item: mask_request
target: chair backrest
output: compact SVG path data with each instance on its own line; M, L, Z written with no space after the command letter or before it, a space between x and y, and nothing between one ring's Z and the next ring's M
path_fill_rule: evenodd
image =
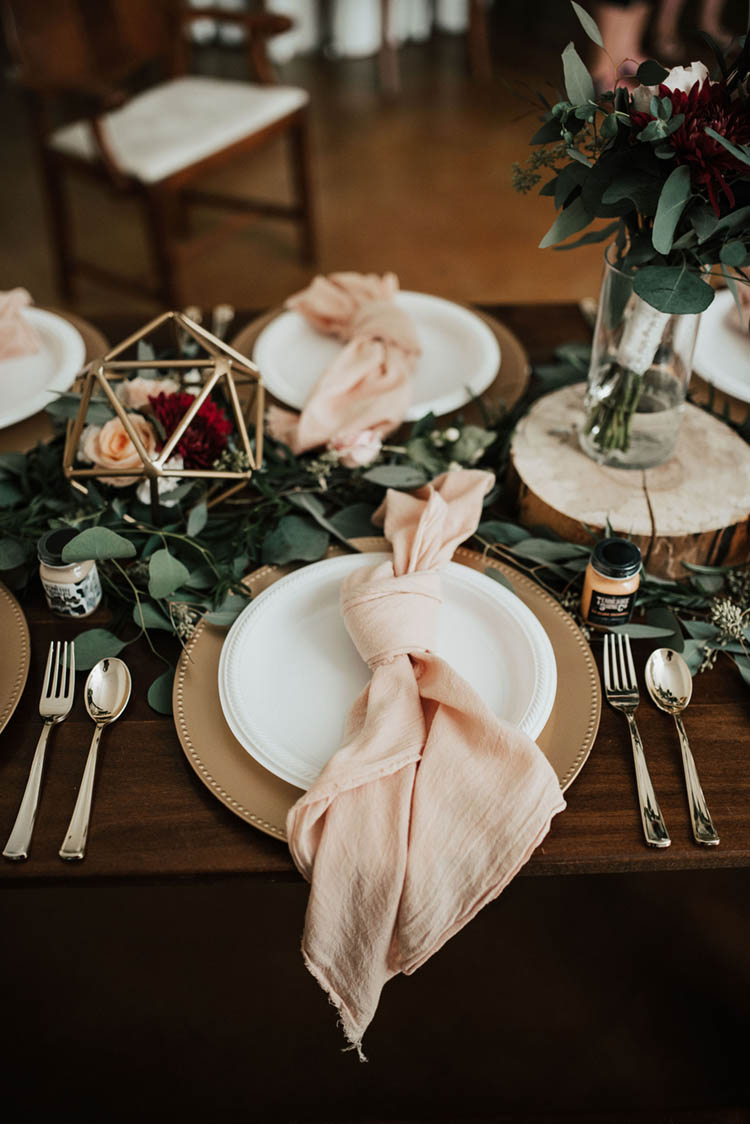
M176 4L171 0L1 0L8 48L21 71L34 81L74 85L82 80L95 80L112 84L149 63L168 59L174 42Z

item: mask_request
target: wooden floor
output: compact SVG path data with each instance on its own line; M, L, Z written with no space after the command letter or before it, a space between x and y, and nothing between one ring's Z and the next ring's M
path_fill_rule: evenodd
M561 78L560 50L574 34L584 48L567 4L541 4L552 17L528 34L526 5L514 0L495 5L492 23L495 78L486 88L471 79L464 36L438 35L425 44L410 44L401 50L402 92L387 98L380 87L375 60L333 61L318 55L299 58L281 68L280 80L307 87L312 97L314 174L317 193L322 269L395 270L405 286L465 301L506 302L568 299L598 292L601 256L599 245L570 254L535 248L554 217L550 199L514 194L511 184L511 163L525 158L537 111L510 89L524 79L537 89ZM40 192L23 103L7 86L0 93L5 173L0 184L0 289L25 284L40 305L55 302ZM238 306L261 307L279 301L307 280L311 271L298 264L293 228L266 220L222 246L211 258L196 262L184 282L188 301L206 306L225 299ZM135 273L145 273L146 261L139 218L128 201L108 202L94 186L81 184L76 209L78 236L98 261L104 253ZM239 193L277 193L286 189L285 154L281 145L212 180ZM87 315L136 304L116 292L84 284L78 309ZM241 54L226 50L199 59L202 68L234 78L245 74Z

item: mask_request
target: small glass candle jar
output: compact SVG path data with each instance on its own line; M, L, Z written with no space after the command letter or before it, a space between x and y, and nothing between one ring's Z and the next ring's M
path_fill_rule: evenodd
M61 616L86 617L96 609L102 599L102 589L96 564L93 560L71 563L64 562L62 556L63 547L80 532L70 528L62 528L46 532L38 541L37 548L40 565L39 572L49 609Z
M641 554L639 548L629 540L613 537L601 541L595 546L585 573L581 605L581 615L586 622L596 628L627 623L632 615L637 590L640 584Z

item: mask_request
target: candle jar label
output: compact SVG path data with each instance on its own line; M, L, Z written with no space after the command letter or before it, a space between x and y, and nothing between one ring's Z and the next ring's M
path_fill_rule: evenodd
M592 590L590 606L586 618L589 623L601 625L626 624L631 618L635 600L636 592L626 593L606 593Z

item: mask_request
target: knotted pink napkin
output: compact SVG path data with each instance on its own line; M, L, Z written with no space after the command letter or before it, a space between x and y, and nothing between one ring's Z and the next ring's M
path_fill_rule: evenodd
M315 385L301 415L272 406L268 412L268 428L273 437L284 442L297 454L318 446L334 443L343 448L355 445L363 432L381 438L401 425L410 404L410 381L420 350L411 319L393 302L399 283L394 273L381 276L342 272L327 277L317 276L306 290L288 299L286 305L302 314L317 331L338 337L347 344Z
M36 353L40 347L40 339L33 327L22 315L22 309L32 304L30 295L24 288L16 288L6 292L0 292L0 361Z
M565 806L556 775L541 751L526 735L495 716L467 682L432 652L440 604L440 572L458 545L477 528L484 496L494 482L491 473L460 469L441 476L412 495L389 490L378 512L393 548L393 561L354 571L342 586L341 603L347 630L374 674L349 714L344 746L333 756L318 779L290 810L287 822L289 846L296 865L311 884L302 949L307 966L339 1010L346 1037L360 1054L363 1034L374 1015L383 985L398 972L412 973L507 885L546 835L552 817Z

